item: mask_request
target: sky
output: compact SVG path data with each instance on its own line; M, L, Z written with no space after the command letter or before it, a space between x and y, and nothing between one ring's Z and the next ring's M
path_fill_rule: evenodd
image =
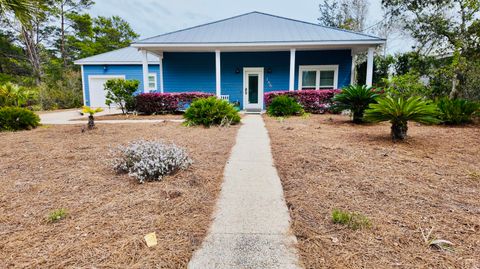
M321 0L209 0L97 0L94 6L90 9L89 13L95 16L110 16L117 15L128 21L134 30L139 33L142 39L161 34L194 26L254 11L258 11L285 17L309 22L316 23L319 15L318 6ZM368 18L366 23L367 27L376 23L382 19L381 0L369 0L369 11ZM397 34L392 36L392 39L387 41L387 47L388 53L392 53L403 52L409 49L409 46L405 46L405 38Z

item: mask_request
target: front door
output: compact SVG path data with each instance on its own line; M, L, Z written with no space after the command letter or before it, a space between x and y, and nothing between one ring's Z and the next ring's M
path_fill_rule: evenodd
M247 110L261 111L263 106L263 68L244 68L244 109Z

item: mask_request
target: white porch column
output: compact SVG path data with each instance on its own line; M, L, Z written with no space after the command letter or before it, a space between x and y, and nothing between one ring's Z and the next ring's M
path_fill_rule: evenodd
M143 90L144 92L148 92L148 64L147 51L145 50L141 50L142 52L142 63L143 81Z
M290 52L290 69L289 86L289 91L293 91L294 90L295 72L295 63L296 53L296 49L291 49Z
M221 65L220 58L220 50L215 50L215 57L216 75L216 95L219 99L221 95L221 70L220 63Z
M351 85L356 84L355 78L356 66L355 67L356 61L356 55L354 50L352 48L351 53L352 60L351 67L351 76L350 83Z
M163 93L164 91L163 73L163 52L159 54L159 74L160 84L159 82L160 88L160 92Z
M376 48L371 47L369 48L368 49L367 57L367 61L366 80L366 85L370 87L372 86L373 78L373 68L374 50Z

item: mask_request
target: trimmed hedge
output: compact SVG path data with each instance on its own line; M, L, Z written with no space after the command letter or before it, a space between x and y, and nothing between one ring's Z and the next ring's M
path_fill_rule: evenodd
M195 92L190 92L186 93L144 93L140 94L135 97L135 110L140 113L151 114L169 114L184 110L196 99L209 97L214 95L209 93Z
M28 130L36 127L39 125L40 119L38 115L31 111L27 109L18 107L4 107L0 109L0 131L7 131Z
M267 110L267 114L270 116L282 117L283 116L301 115L305 112L304 111L302 107L294 98L284 95L279 95L281 96L276 96L271 102Z
M276 91L268 92L264 94L264 100L266 108L268 108L274 98L278 96L285 95L294 98L304 108L305 112L309 113L318 114L322 114L326 112L331 112L330 108L332 105L332 99L336 93L340 93L340 90L333 89L335 90L307 90L285 91Z
M225 100L218 99L215 97L209 97L207 98L196 99L191 105L185 112L184 117L186 120L186 125L203 125L207 127L214 125L225 125L236 124L240 122L241 118L238 112L231 103Z

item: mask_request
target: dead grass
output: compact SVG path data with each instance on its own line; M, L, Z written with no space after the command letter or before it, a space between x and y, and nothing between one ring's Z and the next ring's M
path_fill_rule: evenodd
M44 126L32 131L0 134L0 250L0 268L181 268L185 267L193 251L200 246L208 228L214 204L221 186L223 169L234 141L238 127L222 128L188 128L172 122L156 124L102 125L93 131L82 133L80 126ZM112 147L140 138L147 139L160 139L186 147L195 163L187 170L166 178L161 182L150 182L142 185L125 175L116 175L106 162L108 150ZM47 216L60 207L69 212L67 218L48 224ZM148 249L143 239L144 235L156 231L158 245Z
M354 125L348 122L348 117L327 115L313 115L307 119L289 118L281 122L269 117L265 118L270 135L275 163L282 181L288 206L293 220L292 229L298 240L298 245L302 261L307 268L480 268L480 181L474 175L480 173L480 127L469 126L463 127L422 126L413 123L409 124L409 139L400 143L392 143L389 135L390 127L388 123L375 125ZM372 227L368 229L352 230L332 222L330 213L336 208L362 213L371 220ZM431 237L451 241L455 251L442 251L429 246L422 236L422 231L432 229Z

